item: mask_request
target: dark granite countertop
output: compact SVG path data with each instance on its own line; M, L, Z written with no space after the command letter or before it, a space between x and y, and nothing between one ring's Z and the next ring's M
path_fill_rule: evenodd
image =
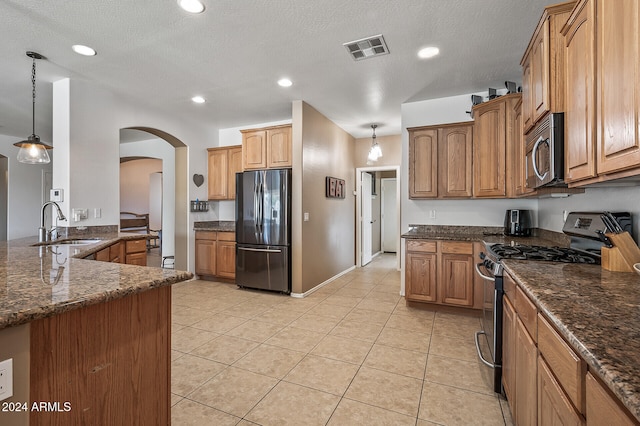
M205 221L201 222L194 222L194 231L208 231L231 232L235 232L235 221Z
M603 269L599 266L545 262L532 262L513 260L504 260L505 269L520 285L540 310L557 328L573 349L585 359L591 372L601 378L636 418L640 422L640 276L634 273L611 272Z
M97 239L95 243L80 245L70 245L60 244L64 239L48 245L37 245L36 237L0 242L0 329L26 323L34 320L51 316L70 310L119 298L129 295L191 279L194 275L190 272L88 260L82 258L120 240L145 238L144 234L116 233L92 234L80 237L85 238Z
M511 244L541 245L548 246L568 246L570 240L563 234L542 230L534 230L534 236L528 237L521 237L505 236L503 233L504 227L459 226L439 225L409 225L410 230L400 236L404 239L411 239L447 240Z

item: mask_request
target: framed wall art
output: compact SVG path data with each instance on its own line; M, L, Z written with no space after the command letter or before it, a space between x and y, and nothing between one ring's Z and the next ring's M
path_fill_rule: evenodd
M327 176L326 179L326 194L325 194L327 198L345 198L345 180Z

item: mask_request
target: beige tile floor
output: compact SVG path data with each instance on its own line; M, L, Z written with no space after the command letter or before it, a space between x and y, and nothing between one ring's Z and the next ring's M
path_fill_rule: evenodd
M194 281L173 286L172 358L172 425L185 425L511 425L511 419L505 401L492 392L489 375L476 357L473 336L479 328L479 317L408 308L399 294L400 274L395 268L395 255L380 255L368 266L348 273L303 299L262 292L242 290L231 284L201 281Z

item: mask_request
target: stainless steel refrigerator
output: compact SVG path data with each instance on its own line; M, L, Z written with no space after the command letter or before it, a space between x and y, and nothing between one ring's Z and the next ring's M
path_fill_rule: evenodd
M266 170L247 171L236 175L236 284L241 287L269 290L287 293L291 292L290 240L291 226L290 220L291 204L291 169L272 169Z

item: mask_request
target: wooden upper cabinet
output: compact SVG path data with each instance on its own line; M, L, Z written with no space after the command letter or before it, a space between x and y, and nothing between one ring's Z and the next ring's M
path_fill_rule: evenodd
M564 112L564 45L560 30L569 16L576 2L572 1L549 6L545 9L521 61L523 72L523 122L525 134L529 132L536 123L549 112Z
M228 195L228 150L224 148L218 148L214 149L208 149L208 200L214 200L227 199Z
M242 131L243 163L243 170L256 169L265 169L267 166L267 134L266 130L253 130L249 131Z
M209 148L208 151L208 200L230 200L235 199L235 173L242 171L242 146L233 146L231 147Z
M544 19L541 30L537 34L533 42L531 54L531 78L532 88L531 97L532 95L533 122L537 122L545 113L549 111L549 49L549 19Z
M431 126L409 129L409 197L413 199L420 198L457 198L472 197L472 155L473 127L472 123L455 123L448 125Z
M525 132L532 128L533 124L533 118L531 94L532 88L531 61L531 57L526 57L522 65L523 70L522 93L522 113L523 129Z
M292 128L289 124L288 126L272 128L267 130L267 168L287 168L292 166Z
M446 127L439 130L438 141L438 195L443 198L462 197L472 197L472 160L473 128L470 124L465 126Z
M565 129L565 181L569 183L596 176L595 163L594 136L595 78L593 33L594 15L594 2L590 0L580 4L571 16L563 30L566 42L566 78Z
M518 197L531 194L535 191L526 185L526 155L523 122L523 114L522 112L523 104L522 100L515 103L514 108L514 116L513 125L511 129L512 134L510 138L512 142L507 144L506 149L507 160L506 167L506 176L510 177L507 181L506 193L508 198Z
M426 129L409 129L409 198L433 198L437 197L437 188L438 144L438 131L434 128Z
M473 175L474 179L473 192L475 197L498 197L506 195L505 182L505 163L506 136L504 131L505 125L505 104L497 99L474 107L474 114L475 121L474 128L473 152L474 162Z
M597 45L596 49L597 91L596 97L597 117L597 160L596 169L598 174L605 174L640 167L640 69L638 65L640 61L640 2L636 0L617 0L615 1L597 1L596 6L596 33Z
M243 168L245 170L275 168L288 168L292 167L292 125L282 125L259 129L242 130Z
M515 113L514 106L521 98L521 94L510 94L492 100L473 107L475 121L474 126L473 149L473 196L480 198L499 198L506 197L506 146L514 144L513 138L514 134L512 129L515 124Z

